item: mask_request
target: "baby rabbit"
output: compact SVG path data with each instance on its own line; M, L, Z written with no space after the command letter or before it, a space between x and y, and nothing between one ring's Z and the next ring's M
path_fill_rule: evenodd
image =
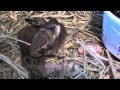
M44 56L42 56L39 58L37 58L29 56L25 56L23 59L23 63L24 67L28 72L28 79L48 79L48 77L46 73L45 66L45 60L48 58Z
M64 43L67 33L64 26L60 23L54 18L50 18L49 17L50 21L44 24L39 31L35 36L32 43L30 50L30 52L31 56L38 57L42 55L42 54L45 55L55 55L62 46Z
M21 58L23 66L29 71L29 78L47 78L46 70L44 70L45 68L44 69L45 63L45 59L46 61L47 56L56 54L63 44L65 40L67 33L65 30L64 26L60 23L54 18L49 18L50 20L51 21L47 22L42 18L35 18L31 19L25 19L28 24L28 25L24 27L24 28L19 31L18 35L18 39L25 41L31 44L31 46L25 44L20 42L19 43L21 51Z
M31 44L32 44L33 39L36 34L40 29L42 25L46 23L46 21L42 18L34 17L36 18L30 19L25 19L27 23L28 21L28 25L27 25L21 29L18 33L18 39L25 41ZM21 56L23 56L23 57L27 55L30 55L30 48L31 46L25 44L20 42L17 43L20 45L21 52Z
M28 70L29 75L28 73L29 76L29 79L50 79L48 78L52 76L52 75L56 77L57 76L59 78L60 73L63 68L63 66L64 64L60 62L58 63L60 64L53 62L55 61L51 61L45 62L47 59L47 57L42 55L43 56L38 57L40 58L30 57L25 57L24 59L24 63L26 66L25 65L27 72Z

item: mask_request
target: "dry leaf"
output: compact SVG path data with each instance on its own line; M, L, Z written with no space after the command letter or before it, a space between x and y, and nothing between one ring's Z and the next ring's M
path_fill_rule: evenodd
M95 73L90 71L89 74L91 77L92 78L94 78L95 74Z
M106 75L105 76L103 79L110 79L110 74L108 74Z
M33 14L34 11L30 11L29 14L29 15Z
M68 48L71 48L74 44L71 42L67 43L63 46L67 49Z
M64 51L65 54L69 55L70 53L66 48Z
M14 63L18 64L19 60L20 62L20 57L16 57L14 61Z
M18 16L17 12L18 14L18 11L13 11L15 12L11 11L10 14L10 18L12 18L14 20L18 20L17 16Z
M10 29L9 33L12 33L13 31L13 29Z

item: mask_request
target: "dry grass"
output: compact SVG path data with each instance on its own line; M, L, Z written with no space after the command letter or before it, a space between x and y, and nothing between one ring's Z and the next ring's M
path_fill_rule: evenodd
M20 52L19 47L16 41L20 41L15 37L17 37L17 33L20 29L26 25L26 22L23 20L28 17L44 17L47 21L46 17L56 17L60 23L61 21L65 26L68 34L67 37L64 52L66 56L64 59L65 62L72 66L72 70L68 72L68 65L63 65L65 66L63 70L61 72L60 78L63 78L68 77L74 79L102 79L119 78L119 66L120 62L112 60L110 55L109 54L107 58L108 51L106 54L105 46L101 45L102 41L101 42L102 26L102 13L104 12L96 11L29 11L31 12L25 11L0 11L0 60L0 78L3 79L14 79L27 78L27 72L22 68L20 60ZM92 37L93 38L95 42L93 43L97 43L99 44L103 47L103 54L99 56L94 54L87 47L86 49L85 41ZM83 55L79 55L77 51L79 47L84 47L84 51L87 50L90 52L91 58L87 56L85 51ZM21 42L25 43L29 45L31 44L22 41ZM114 77L111 77L112 73L113 74ZM112 67L112 72L111 71L110 67ZM108 62L110 59L110 63ZM54 77L49 77L52 78Z

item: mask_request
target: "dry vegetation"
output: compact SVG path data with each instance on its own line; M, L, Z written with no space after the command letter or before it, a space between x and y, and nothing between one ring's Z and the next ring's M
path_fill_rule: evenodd
M18 39L17 38L17 32L23 27L27 24L24 20L25 18L30 17L45 17L43 18L50 17L56 17L60 23L61 21L65 26L68 34L67 37L64 48L64 53L66 56L64 59L64 68L61 72L61 78L70 77L68 78L77 79L102 79L119 78L119 66L120 62L115 60L113 62L113 58L115 59L113 56L111 59L111 56L107 50L105 48L102 43L101 36L102 38L102 18L103 12L97 11L0 11L0 79L19 79L27 77L27 72L22 68L20 60L20 52L19 47L17 43ZM97 44L101 46L102 48L102 54L98 55L94 54L88 49L90 48L86 48L86 42L89 40L93 44ZM88 50L90 54L91 55L87 56L85 51L83 54L79 54L78 49L79 51L80 47L84 47L84 51ZM52 59L48 61L52 60L56 61L56 58Z

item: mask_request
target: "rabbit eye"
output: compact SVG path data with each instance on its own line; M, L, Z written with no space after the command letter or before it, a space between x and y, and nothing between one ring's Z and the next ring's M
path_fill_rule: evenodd
M42 46L40 52L43 52L47 47L47 45L43 45L45 46Z
M45 49L44 48L40 50L39 53L43 53Z
M53 28L58 24L55 24L51 25L50 29L51 28Z
M45 49L46 48L42 48L41 51L44 51Z
M40 23L36 21L34 21L33 24L35 25L39 25Z
M47 45L44 45L40 48L42 49L46 49L47 47Z

